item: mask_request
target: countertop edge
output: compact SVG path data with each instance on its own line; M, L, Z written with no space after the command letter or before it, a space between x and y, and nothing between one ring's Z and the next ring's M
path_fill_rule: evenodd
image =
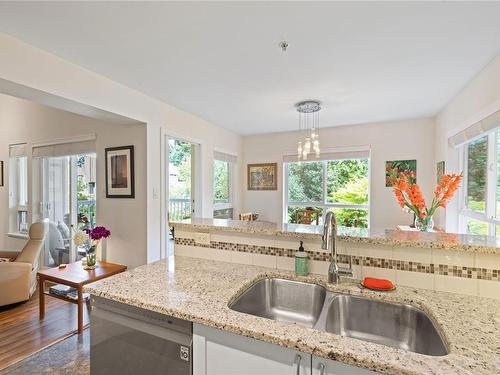
M386 238L379 236L368 237L356 236L349 236L340 234L338 237L340 241L348 243L379 245L405 247L443 249L463 252L483 254L500 254L500 247L462 243L439 241L412 239L404 239ZM256 229L238 228L223 226L174 222L169 222L170 226L188 231L196 231L194 230L217 232L226 232L240 234L249 234L276 237L295 239L299 238L309 240L321 240L321 234L302 232L291 232L274 229L273 230L265 229ZM413 234L416 232L408 232Z

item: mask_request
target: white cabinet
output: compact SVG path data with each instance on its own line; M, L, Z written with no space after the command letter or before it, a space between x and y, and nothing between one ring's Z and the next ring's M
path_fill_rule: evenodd
M193 324L193 375L372 375L377 373L368 370L317 357L304 353L276 345L198 324Z
M233 334L201 325L193 324L193 375L311 375L311 355L261 341Z
M318 357L312 356L312 375L373 375L377 373L365 369L344 364L339 362Z

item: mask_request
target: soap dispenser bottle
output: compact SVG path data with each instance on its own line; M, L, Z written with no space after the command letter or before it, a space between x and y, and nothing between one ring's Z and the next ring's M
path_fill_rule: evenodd
M298 250L295 254L295 274L298 276L307 276L309 273L309 269L308 258L307 254L304 249L303 245L303 241L300 241L300 245Z

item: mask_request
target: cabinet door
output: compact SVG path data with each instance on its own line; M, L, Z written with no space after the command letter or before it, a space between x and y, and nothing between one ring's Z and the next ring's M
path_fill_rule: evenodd
M335 361L313 356L312 359L312 375L373 375L377 373L369 370L345 364Z
M311 355L303 353L261 341L233 334L205 326L193 324L193 375L311 375Z

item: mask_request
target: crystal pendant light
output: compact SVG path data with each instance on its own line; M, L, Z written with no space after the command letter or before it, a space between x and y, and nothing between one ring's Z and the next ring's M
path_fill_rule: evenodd
M299 161L303 160L307 160L310 153L314 152L316 158L320 157L319 126L319 112L321 108L320 103L316 101L305 101L297 104L296 108L299 114L299 133L305 133L304 141L298 141L297 154Z

